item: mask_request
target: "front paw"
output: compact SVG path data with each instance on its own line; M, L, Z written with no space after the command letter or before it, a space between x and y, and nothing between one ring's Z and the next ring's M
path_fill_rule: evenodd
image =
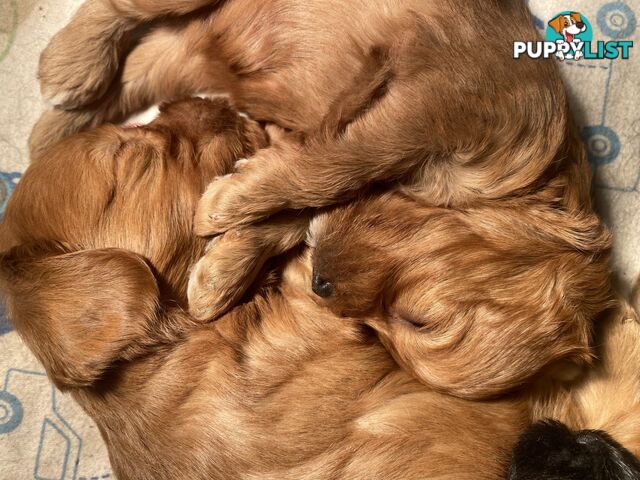
M72 24L55 35L40 57L38 76L43 97L53 105L68 109L78 108L90 104L104 95L111 83L117 71L119 59L117 49L108 38L88 38L76 33Z
M221 316L238 303L255 278L257 273L263 265L265 256L260 243L255 241L249 231L232 231L214 240L212 245L194 267L190 275L187 294L190 314L199 321L206 321L213 320Z
M197 235L204 236L219 234L241 225L253 223L263 219L270 214L282 209L282 205L271 196L267 194L268 186L256 184L254 176L249 172L245 173L230 174L217 178L210 184L199 202L194 219L194 230ZM252 170L254 161L252 159L243 169Z

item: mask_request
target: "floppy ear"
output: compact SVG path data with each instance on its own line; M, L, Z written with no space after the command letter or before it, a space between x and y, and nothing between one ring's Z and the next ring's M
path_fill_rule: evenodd
M559 15L554 18L548 22L548 25L552 28L558 33L561 33L565 23L565 20L564 15Z
M496 304L491 297L487 302L461 297L459 301L427 294L421 299L414 297L409 301L403 301L389 310L385 319L369 323L378 333L383 344L401 366L424 384L451 395L476 400L496 397L516 389L546 366L561 360L579 364L589 360L589 339L584 326L578 326L579 322L565 315L555 319L553 315L514 299L514 306Z
M53 242L17 246L0 256L0 281L9 318L30 348L44 366L52 381L61 389L90 386L117 360L130 359L143 351L145 342L149 337L149 328L155 318L158 304L158 287L154 276L142 257L127 251L116 249L89 250L70 252L68 246Z
M608 235L592 216L580 223L574 218L568 220L559 215L544 218L549 227L548 237L540 219L528 232L525 226L508 231L493 223L491 229L473 230L480 221L497 222L497 216L490 220L487 211L480 217L469 217L463 222L452 214L429 221L429 230L395 268L397 278L388 286L382 316L366 320L378 333L381 340L400 365L424 383L446 393L472 399L494 397L521 386L548 366L559 361L581 363L590 360L590 339L592 322L595 316L610 306L610 291L607 261ZM561 235L571 236L570 231L577 237L570 241L560 240Z

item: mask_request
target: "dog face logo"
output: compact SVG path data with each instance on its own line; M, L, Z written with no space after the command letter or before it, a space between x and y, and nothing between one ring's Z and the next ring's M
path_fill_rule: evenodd
M567 59L580 60L584 55L582 51L579 47L586 41L591 41L591 36L590 27L588 21L578 11L561 12L548 22L547 35L547 40L565 44L572 48L559 48L555 55L561 60Z
M555 30L558 34L562 35L565 41L572 42L575 36L586 31L587 27L585 23L582 20L581 14L577 12L571 12L568 14L562 14L557 16L548 22L548 25Z

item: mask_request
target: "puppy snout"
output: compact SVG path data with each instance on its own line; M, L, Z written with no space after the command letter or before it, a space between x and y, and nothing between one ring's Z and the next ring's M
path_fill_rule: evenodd
M582 30L586 27L585 26L584 22L576 22L576 26L581 30Z
M320 274L314 271L312 277L312 289L315 294L322 298L326 298L332 295L334 291L334 287L332 283L323 278Z

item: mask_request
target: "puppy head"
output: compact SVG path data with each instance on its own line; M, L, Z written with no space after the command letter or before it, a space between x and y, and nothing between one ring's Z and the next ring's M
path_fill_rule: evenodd
M390 194L341 207L314 222L309 234L313 272L309 289L316 292L316 301L338 314L364 318L399 363L423 382L436 389L467 398L483 398L498 395L519 386L547 365L560 360L582 362L589 358L590 320L606 306L609 292L606 259L608 240L594 217L586 228L594 238L592 245L584 245L585 231L574 232L582 247L591 248L593 252L583 255L557 239L553 230L546 237L534 220L521 217L516 208L497 212L494 208L465 212L423 206L398 194ZM545 219L546 225L559 225L560 220Z
M129 129L107 126L66 139L52 148L27 170L10 201L0 231L0 244L4 253L0 259L0 280L9 317L59 387L88 386L116 361L129 359L144 350L146 344L153 341L151 332L169 329L158 316L158 305L177 304L186 307L186 288L189 267L204 253L204 242L192 235L192 220L197 202L207 183L214 177L228 172L238 157L251 155L265 139L256 124L240 117L225 102L194 99L163 107L160 117L146 128Z
M388 219L381 215L367 215L360 202L347 207L339 208L328 214L323 214L314 218L310 225L307 242L313 248L311 288L320 302L328 307L340 316L361 316L379 310L382 299L382 294L393 274L388 251L373 238L366 235L374 230L375 235L383 235L383 222ZM371 228L374 223L377 228Z

